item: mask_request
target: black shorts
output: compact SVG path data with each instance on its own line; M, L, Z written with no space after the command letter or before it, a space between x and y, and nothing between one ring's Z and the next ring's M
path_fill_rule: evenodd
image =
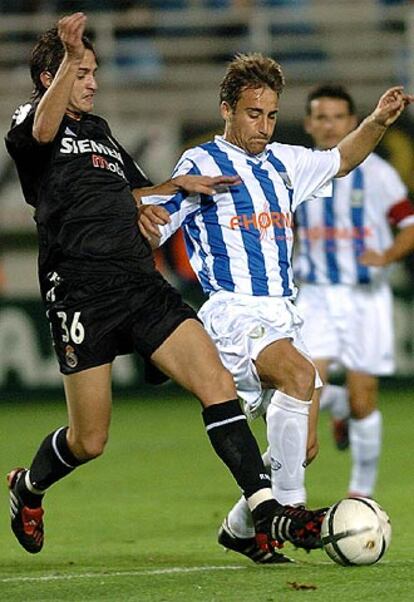
M190 318L198 320L195 311L183 301L181 295L157 272L137 278L126 275L107 276L103 279L94 279L62 277L54 273L49 286L43 288L48 291L46 295L46 314L50 324L53 342L58 359L61 373L68 375L111 362L119 355L137 352L148 362L154 352L182 322Z

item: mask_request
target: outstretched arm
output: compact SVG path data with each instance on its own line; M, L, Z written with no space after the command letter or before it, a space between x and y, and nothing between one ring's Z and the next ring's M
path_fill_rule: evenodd
M33 136L40 143L47 143L52 141L56 135L68 105L73 85L78 73L79 68L85 52L85 48L82 39L86 23L86 17L83 13L79 12L61 19L58 23L58 33L65 49L64 57L55 76L47 72L41 74L42 83L48 88L41 100L36 111L33 127Z
M226 189L230 186L239 184L241 180L238 176L220 176L212 177L208 176L186 175L182 175L156 186L134 189L133 194L138 207L139 215L138 225L142 234L150 243L153 248L158 248L160 241L160 235L159 226L165 225L170 222L170 217L168 211L161 205L150 204L144 205L141 201L142 197L153 196L172 196L180 191L186 192L189 196L202 194L209 195L213 195L222 189Z
M240 178L236 176L216 176L214 177L198 175L182 175L171 179L161 184L149 187L134 189L133 193L138 206L142 197L154 195L161 196L170 196L175 194L180 191L183 191L190 195L195 194L213 195L221 188L231 186L240 183Z
M403 111L406 106L414 101L414 96L405 94L402 86L396 86L386 91L381 97L374 111L365 119L361 123L358 127L349 134L339 143L337 148L340 152L341 158L340 168L336 177L344 176L362 162L375 148L385 133L388 127L396 121Z

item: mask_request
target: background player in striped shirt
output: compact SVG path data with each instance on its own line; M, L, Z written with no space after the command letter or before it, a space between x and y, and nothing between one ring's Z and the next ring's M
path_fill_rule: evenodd
M381 413L377 406L378 376L392 374L394 369L392 299L387 266L414 251L414 210L407 197L407 190L394 168L376 154L371 154L362 164L344 178L334 180L332 195L301 205L296 214L297 231L300 249L297 259L298 276L302 282L297 305L304 319L303 337L321 376L327 380L329 367L334 361L345 367L347 388L330 385L325 386L321 398L321 407L330 407L333 416L337 442L340 448L347 447L347 420L350 414L349 433L353 464L348 494L373 496L381 445ZM305 128L318 149L328 149L337 145L357 124L353 99L344 88L337 86L320 86L310 93L307 100ZM398 232L393 240L392 229L396 225Z
M315 151L301 147L270 142L274 132L284 80L280 65L270 58L254 54L237 56L230 64L220 87L220 111L225 123L224 135L186 151L177 163L174 174L239 175L243 183L226 190L217 189L214 195L188 195L181 192L170 196L145 198L145 203L164 206L142 208L141 229L148 238L155 237L153 244L162 243L182 225L191 264L209 298L198 313L218 348L222 361L234 376L239 396L245 401L248 413L254 416L266 411L267 433L270 450L264 457L271 472L273 490L284 504L300 505L305 503L304 466L317 452L315 415L308 440L308 418L317 375L314 365L307 357L300 333L302 320L292 301L295 296L291 259L293 240L293 212L306 200L329 193L331 178L345 175L366 158L412 97L406 96L400 86L389 90L381 97L373 113L367 118L333 150ZM220 544L245 554L256 561L267 562L267 558L259 556L254 544L254 532L248 507L242 498L227 516L219 535ZM160 238L156 224L163 224Z

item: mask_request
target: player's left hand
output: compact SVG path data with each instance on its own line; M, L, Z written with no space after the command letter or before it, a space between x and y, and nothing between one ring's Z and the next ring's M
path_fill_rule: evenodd
M312 437L308 436L306 455L305 465L307 466L315 459L319 452L319 443L316 434Z
M138 208L138 225L141 232L154 248L157 247L160 239L159 225L164 225L170 222L170 216L168 212L164 207L156 205L152 205L140 205Z
M382 267L388 264L388 262L385 254L371 249L367 249L359 256L359 263L362 265L374 267Z
M240 184L241 180L239 176L215 176L217 177L190 175L186 175L182 176L178 176L171 181L181 189L190 194L199 194L212 195L225 190L232 186Z
M403 86L396 86L389 89L381 96L375 109L372 114L374 121L381 126L388 127L396 121L407 105L414 102L414 95L405 94Z

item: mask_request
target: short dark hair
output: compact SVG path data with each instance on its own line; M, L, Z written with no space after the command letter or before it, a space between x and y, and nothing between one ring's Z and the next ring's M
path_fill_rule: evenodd
M323 97L328 98L344 100L347 103L350 115L355 115L356 111L355 103L353 99L346 89L342 85L324 84L315 88L308 94L306 104L306 114L311 115L311 105L312 101Z
M220 85L220 102L225 101L234 109L238 101L243 90L250 88L260 88L266 86L280 95L283 90L285 83L283 72L281 67L276 61L269 57L264 56L260 53L253 53L249 54L237 54L229 64L224 77Z
M38 38L37 42L32 51L30 62L30 70L31 76L34 86L32 93L32 100L37 100L45 93L46 89L43 85L40 78L41 74L46 71L54 77L63 59L65 51L64 47L58 33L57 27L53 27L45 32ZM97 59L96 54L93 44L87 36L82 37L85 48L91 50Z

